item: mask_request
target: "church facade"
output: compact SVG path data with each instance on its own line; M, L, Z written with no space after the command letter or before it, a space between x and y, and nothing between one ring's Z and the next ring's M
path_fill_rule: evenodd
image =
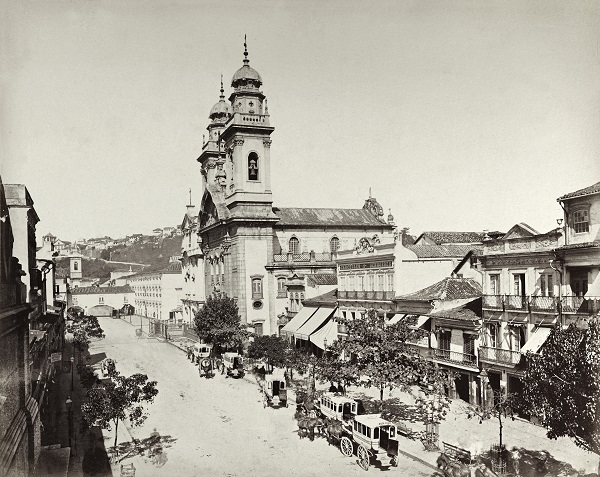
M259 73L249 65L248 53L245 45L243 66L235 72L231 84L233 91L226 101L222 83L220 97L209 113L208 137L197 160L201 164L202 198L197 218L195 227L185 227L183 242L188 243L192 237L198 242L198 247L184 247L183 262L197 261L197 272L204 280L195 280L195 286L203 288L197 295L205 298L215 292L227 294L236 300L243 321L258 334L276 334L299 309L311 290L306 283L336 284L336 253L338 249L353 248L361 238L395 234L392 216L385 221L382 207L371 196L360 209L306 208L281 208L273 206L270 151L272 128L265 94L261 90L263 82ZM186 248L196 248L195 256L186 257Z

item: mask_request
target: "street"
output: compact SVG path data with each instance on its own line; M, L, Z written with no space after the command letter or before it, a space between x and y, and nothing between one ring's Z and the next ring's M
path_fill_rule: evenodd
M296 423L293 419L294 405L287 408L263 408L259 389L252 378L235 380L218 374L212 379L200 378L196 366L187 360L184 352L170 344L151 338L135 336L135 327L119 319L101 318L100 323L106 334L106 339L93 342L90 348L91 356L104 352L108 357L116 360L117 368L122 374L145 373L152 380L157 380L159 393L154 403L146 407L149 417L142 426L130 430L132 436L141 441L150 437L154 430L160 434L164 449L162 461L156 462L148 457L148 453L133 460L138 476L168 475L189 476L296 476L365 475L354 458L344 457L338 449L328 445L325 439L317 438L312 442L298 437ZM430 476L433 472L430 468L401 455L398 468L390 470L397 476ZM121 424L119 430L119 443L130 439ZM105 443L107 448L113 445L109 438ZM126 458L123 463L133 462Z

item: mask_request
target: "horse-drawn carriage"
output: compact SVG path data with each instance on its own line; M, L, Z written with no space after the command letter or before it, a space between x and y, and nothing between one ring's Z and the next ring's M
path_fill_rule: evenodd
M236 378L242 377L244 374L243 361L243 357L237 353L231 352L225 352L222 357L221 371L226 372L227 376L230 376Z
M337 393L329 392L322 394L318 401L318 408L321 415L325 418L332 420L338 420L347 425L359 414L359 410L360 403L353 399Z
M192 353L193 361L198 364L199 370L199 376L203 375L207 378L214 376L214 365L213 360L211 356L212 350L212 346L204 343L196 343L192 349Z
M288 407L288 402L286 382L282 375L266 375L263 383L259 381L263 395L263 407L274 406L276 401L278 407Z
M350 432L344 430L339 440L340 450L345 456L350 457L356 453L359 465L367 471L372 461L377 461L383 466L390 466L394 467L398 465L398 455L399 443L397 439L397 430L395 425L391 422L381 418L379 414L367 414L363 415L356 415L352 423L352 427Z

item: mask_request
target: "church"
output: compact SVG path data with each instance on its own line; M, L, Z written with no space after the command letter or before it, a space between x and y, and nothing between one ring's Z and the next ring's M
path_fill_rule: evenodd
M336 257L337 250L354 248L362 237L377 240L392 236L396 231L391 213L385 221L383 209L375 198L369 197L360 209L277 207L273 204L270 154L272 127L261 75L251 67L245 42L243 65L234 73L231 83L232 91L227 100L222 81L219 101L210 109L207 139L197 160L201 164L202 198L198 214L190 205L182 223L183 237L183 275L189 279L183 301L185 321L191 320L205 298L216 292L224 293L236 300L242 320L257 334L276 334L300 310L302 300L336 288ZM278 162L286 159L274 157Z

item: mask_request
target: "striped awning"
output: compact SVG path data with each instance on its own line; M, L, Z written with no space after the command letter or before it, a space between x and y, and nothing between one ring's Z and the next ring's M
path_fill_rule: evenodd
M283 327L281 331L281 335L293 335L295 331L307 322L311 317L318 309L317 307L304 306L292 319L292 320Z
M293 335L298 339L309 340L310 335L323 325L327 318L333 314L336 308L324 307L320 307L310 318L307 322L302 325Z
M322 327L311 335L309 340L314 344L321 349L325 350L325 340L327 340L327 344L330 345L338 339L338 324L333 318L331 314L328 319ZM336 311L334 310L336 309L332 310L332 314Z
M552 328L538 328L531 336L524 346L521 349L521 353L524 354L530 351L533 353L537 353L541 347L545 342L549 336Z

